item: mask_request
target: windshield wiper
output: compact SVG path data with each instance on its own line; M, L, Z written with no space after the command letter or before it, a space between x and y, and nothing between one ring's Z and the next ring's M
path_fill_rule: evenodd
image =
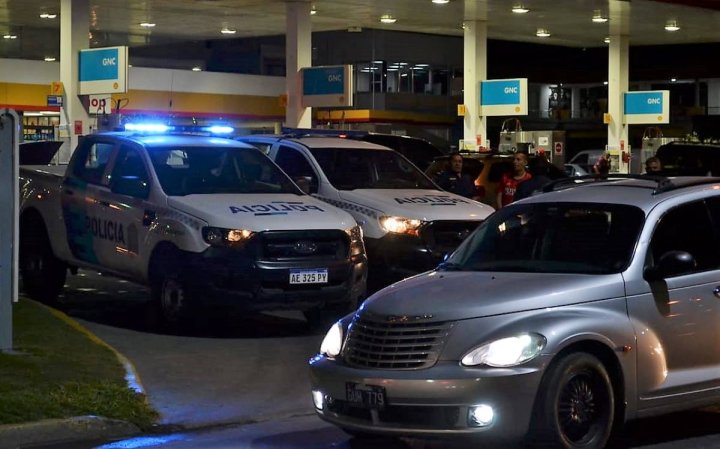
M462 271L463 269L462 265L456 263L446 262L442 262L437 266L437 270L448 271Z

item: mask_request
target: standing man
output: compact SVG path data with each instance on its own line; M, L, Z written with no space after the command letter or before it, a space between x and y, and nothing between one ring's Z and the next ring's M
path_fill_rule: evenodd
M532 178L532 175L527 171L528 157L527 153L515 153L513 160L513 173L511 174L507 173L502 176L497 188L497 205L499 209L511 203L514 199L515 193L519 184Z
M601 176L608 175L610 167L609 155L609 151L605 150L595 163L592 168L594 173Z
M472 198L475 194L475 188L474 181L470 175L462 173L463 161L462 155L458 153L454 153L450 155L450 165L448 169L440 173L437 183L442 189L462 196L468 198Z

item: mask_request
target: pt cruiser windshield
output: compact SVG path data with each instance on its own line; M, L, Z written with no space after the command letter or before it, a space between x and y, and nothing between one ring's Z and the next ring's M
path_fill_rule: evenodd
M535 203L526 205L518 204L495 213L478 228L440 268L447 270L480 271L501 271L551 273L599 274L617 273L625 269L630 261L644 221L644 213L638 208L624 205L557 203Z
M289 178L265 156L255 149L222 148L210 147L161 147L152 149L149 153L155 170L163 190L168 196L181 196L193 194L232 193L284 193L303 194Z
M311 148L312 153L333 186L340 190L369 189L438 189L431 180L404 157L393 151L364 149L332 148Z

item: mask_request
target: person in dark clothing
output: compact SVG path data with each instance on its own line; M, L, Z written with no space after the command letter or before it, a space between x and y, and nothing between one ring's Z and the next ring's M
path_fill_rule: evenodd
M450 165L448 169L440 173L438 179L438 184L442 189L471 199L475 195L476 189L472 178L469 174L462 173L463 161L462 155L458 153L454 153L450 155Z
M515 193L514 199L519 200L531 196L533 192L538 190L551 181L552 180L548 177L549 163L545 157L541 155L529 160L528 169L532 176L532 178L519 184Z

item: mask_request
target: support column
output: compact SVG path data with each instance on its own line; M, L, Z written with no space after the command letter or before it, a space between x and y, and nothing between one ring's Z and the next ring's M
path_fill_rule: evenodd
M61 0L60 19L60 77L65 91L64 104L61 109L60 120L61 135L64 142L59 152L58 159L60 163L68 162L72 153L77 145L79 136L75 132L75 123L79 121L82 125L81 134L87 134L90 129L91 119L81 102L79 96L78 78L79 68L79 50L89 48L89 0Z
M310 11L311 7L310 2L300 1L291 1L286 4L286 88L288 99L286 109L286 115L285 126L294 127L310 128L312 124L312 109L302 107L301 102L302 89L299 69L312 66L311 54L312 46Z
M489 137L487 133L487 118L479 116L480 81L487 79L487 22L483 20L467 20L463 22L464 34L464 86L463 103L465 107L463 140L475 141L479 138L481 146Z
M629 149L627 125L624 125L624 93L628 91L629 81L629 36L630 6L629 2L617 0L610 0L609 4L610 10L610 36L608 70L608 111L610 120L608 124L608 148L611 152L611 156L619 165L612 167L621 173L629 173L629 164L622 161L621 152Z

